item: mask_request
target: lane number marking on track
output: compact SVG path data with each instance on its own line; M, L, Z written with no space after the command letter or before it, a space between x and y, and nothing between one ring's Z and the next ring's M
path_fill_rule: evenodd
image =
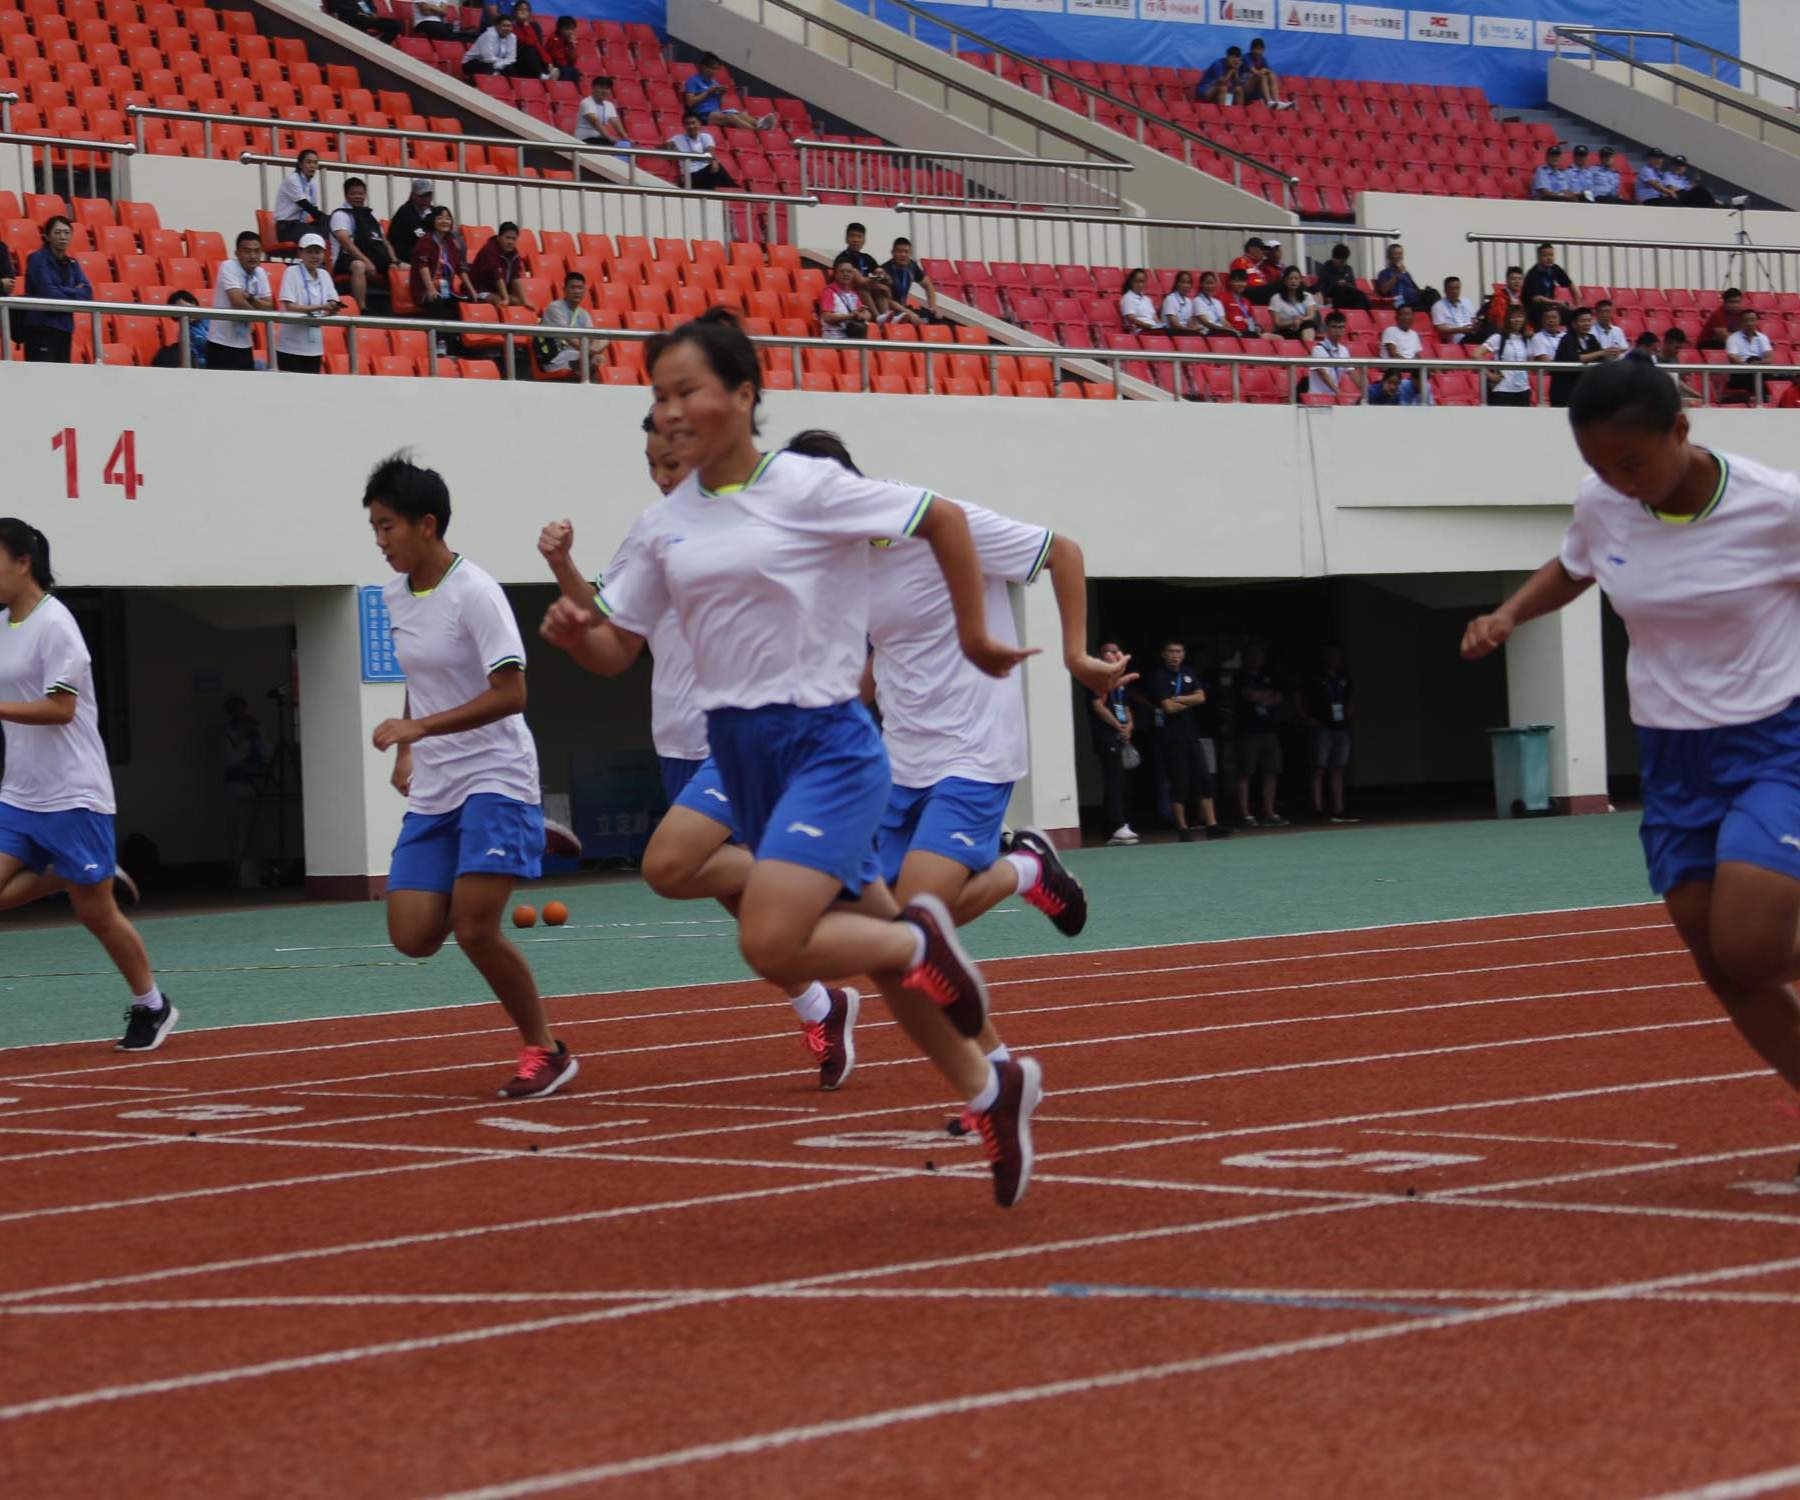
M1791 1180L1787 1181L1755 1180L1734 1183L1730 1186L1735 1190L1770 1197L1800 1196L1800 1181Z
M1392 1151L1353 1151L1332 1147L1284 1148L1235 1155L1222 1160L1224 1166L1269 1170L1315 1170L1346 1168L1381 1174L1393 1174L1429 1168L1476 1163L1485 1159L1478 1155Z
M161 1108L151 1108L121 1112L117 1118L128 1120L165 1119L192 1122L235 1121L304 1113L304 1106L260 1106L226 1103L195 1103Z
M855 1131L802 1138L793 1143L801 1147L830 1150L880 1149L913 1150L923 1146L946 1147L956 1145L956 1139L939 1130L887 1129L883 1130ZM970 1136L963 1139L971 1141L978 1138Z
M596 1122L580 1125L560 1125L510 1117L480 1117L475 1123L491 1128L529 1134L560 1135L580 1134L593 1131L643 1125L650 1123L647 1119L633 1119Z

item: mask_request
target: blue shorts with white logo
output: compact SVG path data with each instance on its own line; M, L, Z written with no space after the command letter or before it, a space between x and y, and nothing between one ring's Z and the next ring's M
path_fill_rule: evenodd
M677 805L682 792L692 778L707 764L707 760L700 760L659 756L657 758L663 788L667 802L672 806Z
M1776 714L1752 724L1695 730L1637 728L1644 809L1640 834L1647 860L1651 887L1660 895L1689 881L1711 881L1718 862L1742 862L1800 880L1800 699Z
M114 815L79 808L53 812L30 811L0 801L0 854L10 855L34 873L41 874L48 868L74 885L91 885L111 881L116 865Z
M881 827L878 844L883 878L895 882L907 853L917 850L943 856L978 872L989 868L999 857L999 841L1012 790L1012 784L993 784L951 776L925 788L893 787Z
M853 898L881 876L874 846L891 787L888 759L872 719L859 701L826 708L769 705L753 709L717 709L708 712L708 736L724 792L730 797L740 836L758 859L783 860L835 876Z
M387 890L418 890L449 894L457 878L469 874L494 874L532 881L540 877L544 838L542 806L491 793L476 793L451 812L433 815L408 812L392 855Z
M687 778L681 790L672 800L672 804L697 813L725 827L734 842L742 842L733 806L724 786L716 761L710 755L705 761L696 763L696 768Z

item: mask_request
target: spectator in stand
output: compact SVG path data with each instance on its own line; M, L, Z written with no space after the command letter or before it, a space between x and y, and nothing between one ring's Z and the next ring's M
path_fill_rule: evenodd
M600 380L606 345L604 341L568 339L542 336L538 353L538 365L546 375L579 368L584 346L589 351L591 379ZM565 277L562 296L549 304L542 317L543 324L560 327L591 328L595 326L584 304L587 288L585 274L571 270Z
M1443 295L1431 306L1430 320L1439 343L1463 344L1469 342L1475 333L1478 316L1475 302L1462 296L1462 285L1459 277L1451 276L1444 279Z
M323 236L313 231L302 235L299 242L299 262L286 268L280 291L280 310L316 319L336 315L342 305L330 274L325 269L326 244ZM317 326L282 324L277 329L276 365L284 372L318 374L322 366L323 332Z
M1613 301L1603 298L1595 303L1593 333L1609 361L1624 357L1630 352L1631 342L1624 329L1615 321Z
M1194 279L1191 272L1184 270L1177 272L1170 290L1164 297L1160 311L1161 320L1166 330L1175 334L1195 334L1202 331L1194 325L1195 301L1193 294Z
M1483 346L1495 360L1505 362L1525 362L1531 358L1531 335L1527 325L1523 305L1515 303L1506 308L1501 331L1488 337ZM1520 370L1505 371L1488 369L1484 373L1488 405L1526 407L1532 405L1531 372Z
M1227 325L1230 331L1242 337L1258 336L1262 331L1253 306L1247 296L1247 272L1235 267L1228 272L1228 291L1224 305Z
M370 311L387 308L390 300L386 275L393 263L391 247L382 233L379 221L367 204L367 188L365 180L353 176L344 182L345 202L330 217L329 228L337 249L333 272L341 288L346 284L359 309Z
M1313 818L1343 825L1358 821L1345 815L1345 775L1351 756L1351 682L1345 670L1342 648L1332 644L1323 651L1321 668L1305 694L1308 724L1312 731L1313 765L1311 788ZM1324 795L1329 780L1330 810L1327 815Z
M775 116L769 113L757 120L739 110L723 108L720 101L727 87L714 76L722 65L719 58L710 52L702 55L696 73L683 84L684 106L705 125L716 121L725 125L754 130L769 130L775 123Z
M54 215L45 222L41 231L43 246L26 258L25 296L35 298L87 301L95 298L92 286L80 264L69 251L73 238L73 223L64 215ZM70 362L74 326L73 315L62 312L25 311L17 315L16 323L27 361L65 363Z
M1545 309L1558 305L1557 291L1573 292L1573 283L1566 271L1557 263L1555 246L1547 241L1537 246L1536 263L1525 275L1522 290L1527 309L1528 321L1535 327L1541 326Z
M844 247L833 260L834 269L838 262L849 262L854 270L853 285L873 314L873 321L885 323L892 320L893 308L890 288L880 266L866 249L867 227L859 222L852 222L846 226Z
M889 260L879 268L885 277L888 291L894 306L896 319L921 325L938 317L937 296L935 286L920 263L914 259L912 242L903 236L892 241ZM923 290L926 296L929 318L910 311L909 304L910 293L915 286Z
M1238 802L1241 822L1247 827L1285 827L1288 821L1275 812L1276 783L1283 767L1278 726L1284 695L1276 688L1267 668L1267 651L1259 642L1245 647L1244 668L1237 681L1239 746L1238 765ZM1252 781L1260 779L1262 817L1252 815L1250 793Z
M1227 319L1226 305L1218 296L1219 287L1217 273L1206 271L1200 274L1198 288L1193 300L1190 320L1193 332L1207 336L1228 336L1237 332Z
M1737 330L1744 306L1744 295L1741 289L1732 286L1723 292L1720 304L1708 316L1701 328L1698 343L1700 349L1723 349L1726 345L1729 335Z
M1421 299L1421 290L1405 264L1404 246L1393 242L1386 248L1386 263L1375 279L1374 285L1376 296L1392 300L1396 309L1402 305L1416 307Z
M1415 328L1416 312L1411 305L1402 303L1395 307L1395 322L1383 329L1380 339L1380 349L1384 358L1391 360L1415 361L1421 357L1422 338Z
M522 281L530 272L525 260L518 250L519 228L515 222L507 221L502 223L477 255L469 270L469 280L478 299L499 307L527 305Z
M1584 307L1574 310L1570 329L1563 337L1557 349L1555 358L1557 363L1578 363L1585 366L1606 362L1612 357L1594 334L1594 312ZM1553 407L1566 408L1575 386L1581 377L1579 372L1565 371L1551 374L1549 385L1549 404Z
M1638 204L1678 203L1674 189L1665 182L1665 154L1660 147L1650 146L1645 149L1645 162L1637 171L1635 178L1635 197Z
M617 105L612 96L614 85L611 77L598 75L591 80L590 96L580 101L577 112L576 133L578 139L589 144L611 144L628 146L632 144L625 132Z
M1417 386L1411 376L1396 366L1384 371L1379 380L1369 388L1366 399L1369 406L1418 406L1420 402Z
M821 327L821 337L828 339L865 338L875 315L857 292L855 266L849 259L840 258L833 265L833 279L826 284L821 293L818 305L818 315Z
M273 311L275 306L268 276L262 264L264 251L260 235L250 230L237 235L234 258L223 263L215 273L213 303L214 310ZM215 318L211 323L205 361L207 370L251 370L255 368L252 322Z
M1737 329L1726 340L1725 350L1729 363L1735 367L1769 363L1772 353L1772 341L1759 328L1760 315L1756 309L1746 307L1741 312ZM1728 383L1728 390L1742 393L1754 401L1756 397L1756 380L1749 374L1732 375Z
M706 156L704 164L685 160L680 163L686 186L692 190L715 191L731 188L734 184L731 179L712 157L717 143L711 132L705 129L700 116L690 110L683 116L683 132L667 141L669 149Z
M1246 294L1271 282L1272 273L1267 260L1265 242L1259 237L1253 236L1245 242L1243 253L1231 261L1227 271L1244 271Z
M1268 63L1264 38L1256 37L1251 41L1249 53L1244 62L1244 103L1251 103L1260 100L1276 110L1291 109L1294 105L1281 97L1279 79Z
M1622 176L1614 166L1615 148L1604 145L1599 151L1597 165L1590 169L1589 182L1589 195L1595 203L1616 204L1621 203Z
M1565 333L1560 305L1553 304L1544 310L1544 320L1542 325L1532 337L1528 346L1528 359L1534 362L1551 362L1555 360Z
M9 296L13 294L17 274L10 251L4 241L0 241L0 296Z
M1208 695L1198 677L1185 664L1185 646L1172 640L1162 647L1160 666L1150 675L1149 695L1155 706L1154 739L1158 763L1168 787L1171 813L1180 842L1191 842L1195 834L1189 823L1189 801L1195 802L1208 838L1224 837L1224 831L1218 829L1214 800L1214 777L1201 746L1201 711Z
M1092 744L1102 766L1105 825L1109 830L1107 845L1135 845L1140 839L1127 822L1124 789L1125 772L1140 764L1140 753L1132 742L1135 724L1126 687L1122 681L1103 695L1090 697ZM1098 651L1102 661L1119 662L1126 656L1116 642L1104 642Z
M1705 207L1717 207L1717 201L1713 194L1696 180L1696 176L1690 172L1688 160L1685 156L1677 155L1671 159L1670 168L1663 175L1663 182L1673 193L1675 202L1684 206Z
M545 56L554 77L560 81L578 83L581 75L576 62L576 22L573 16L562 16L556 21L554 32L546 43Z
M1601 181L1600 170L1593 162L1590 148L1583 143L1575 147L1573 153L1573 163L1570 169L1570 182L1578 200L1588 202L1596 201L1597 184Z
M1653 330L1646 330L1635 339L1632 349L1624 357L1634 359L1656 365L1661 363L1662 345L1660 336Z
M1253 277L1248 278L1247 298L1256 306L1267 306L1279 289L1288 269L1285 263L1282 243L1277 239L1269 238L1263 243L1261 268L1263 279L1259 285Z
M1312 346L1311 354L1333 362L1350 362L1354 356L1345 341L1346 320L1343 313L1334 311L1326 316L1324 337ZM1314 364L1307 372L1306 394L1337 397L1341 382L1346 381L1360 393L1363 381L1353 369L1338 370L1329 365Z
M1165 331L1153 303L1147 294L1148 278L1147 271L1142 267L1133 269L1127 273L1119 303L1122 330L1126 333L1159 333Z
M387 237L397 264L410 266L419 240L430 233L429 224L434 197L433 183L427 179L412 179L410 187L410 197L390 218Z
M1305 350L1310 350L1319 333L1321 311L1317 298L1305 287L1303 275L1298 268L1288 267L1278 290L1268 305L1274 329L1278 335L1299 341Z
M413 0L413 34L434 41L467 41L475 39L461 29L461 6L454 0Z
M487 75L527 78L539 76L521 62L514 22L510 16L501 15L489 29L484 30L465 54L462 67L465 77L470 79Z
M1504 330L1508 308L1516 306L1526 312L1523 291L1525 273L1521 266L1511 266L1506 269L1503 283L1494 293L1488 305L1484 321L1489 334Z
M276 231L283 242L295 242L310 229L323 233L327 225L327 216L322 209L319 198L318 166L319 158L317 151L306 148L297 155L295 169L285 177L278 188L273 208Z
M385 42L393 42L404 28L398 19L379 15L371 0L330 0L329 11L338 20Z
M517 0L511 11L514 27L514 36L518 46L518 65L523 76L547 80L552 76L551 67L540 30L533 18L529 0Z
M1690 352L1686 334L1679 327L1670 327L1663 336L1659 363L1672 367L1679 367L1683 352ZM1701 405L1702 398L1698 390L1675 368L1671 368L1671 377L1686 405Z
M1575 188L1573 175L1565 160L1563 144L1559 142L1546 147L1544 162L1535 169L1532 180L1532 195L1534 199L1552 201L1579 201L1580 195Z
M422 317L443 320L459 320L461 303L476 300L469 282L461 243L454 231L454 217L449 206L437 205L431 209L428 233L419 239L412 258L411 291Z
M1333 246L1330 258L1317 277L1316 289L1322 299L1335 308L1346 309L1369 310L1371 304L1368 296L1357 285L1356 273L1351 263L1351 251L1347 244L1340 243Z
M1242 49L1234 45L1227 48L1226 53L1207 68L1196 87L1195 94L1198 102L1227 106L1240 102L1246 82Z
M171 339L161 344L151 362L153 368L180 368L182 363L182 344L187 343L189 365L193 368L204 368L210 320L195 318L180 320ZM198 302L192 293L184 289L178 289L169 296L168 306L198 307Z

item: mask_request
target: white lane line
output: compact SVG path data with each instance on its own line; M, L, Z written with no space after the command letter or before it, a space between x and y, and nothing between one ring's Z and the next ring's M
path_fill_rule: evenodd
M1800 1485L1800 1465L1732 1479L1715 1481L1693 1488L1663 1493L1654 1500L1744 1500Z
M764 1431L729 1440L703 1444L457 1492L444 1500L508 1500L737 1457L752 1457L823 1439L866 1433L901 1425L1096 1393L1314 1353L1330 1353L1371 1344L1606 1301L1627 1301L1644 1293L1726 1278L1767 1274L1800 1266L1798 1258L1710 1271L1677 1274L1579 1292L1550 1293L1519 1302L1408 1319L1303 1338L1278 1341L1227 1352L886 1409L857 1416Z
M1682 1148L1677 1144L1619 1140L1607 1138L1592 1138L1475 1133L1467 1132L1374 1129L1361 1132L1367 1135L1440 1139L1452 1139L1607 1147L1626 1149L1677 1151Z
M1538 917L1634 910L1661 912L1654 903L1630 902L1594 906L1374 924L1357 927L1319 929L1189 943L1128 945L1071 952L1067 949L983 961L984 970L990 966L1112 954L1214 948L1258 942L1280 942L1301 938L1404 931L1409 929L1526 920ZM216 1027L188 1028L187 1035L268 1027L379 1019L386 1016L436 1013L491 1004L485 999L373 1012L353 1012L338 1016L297 1018L290 1020L233 1023ZM607 998L701 989L718 989L757 983L747 978L640 987L603 992ZM104 1042L110 1037L96 1037L65 1043L30 1043L0 1047L0 1053ZM1588 930L1573 929L1524 935L1519 940L1537 941L1588 936ZM1637 926L1601 929L1605 932L1647 930L1674 931L1665 920ZM1376 945L1352 952L1376 954L1413 951L1412 945ZM211 1060L178 1057L144 1062L136 1066L178 1065L182 1062ZM594 999L596 992L586 991L572 994L545 996L550 1000ZM371 1042L324 1044L328 1047L384 1045L392 1038ZM512 1028L487 1028L480 1032L445 1034L456 1035L511 1033ZM57 1073L27 1075L41 1077L64 1076L86 1070L72 1069ZM699 1013L694 1011L656 1013L663 1016ZM1305 963L1308 955L1292 955L1292 961ZM731 1007L737 1009L762 1008L758 1005ZM1513 940L1497 936L1493 942ZM264 1053L248 1053L240 1056L258 1056ZM1072 980L1080 976L1056 976Z

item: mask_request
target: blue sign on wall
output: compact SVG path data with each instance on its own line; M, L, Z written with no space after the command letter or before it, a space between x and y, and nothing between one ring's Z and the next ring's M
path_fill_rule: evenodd
M404 682L405 678L394 651L390 619L380 586L370 585L359 588L359 626L362 680L366 682L394 683Z

